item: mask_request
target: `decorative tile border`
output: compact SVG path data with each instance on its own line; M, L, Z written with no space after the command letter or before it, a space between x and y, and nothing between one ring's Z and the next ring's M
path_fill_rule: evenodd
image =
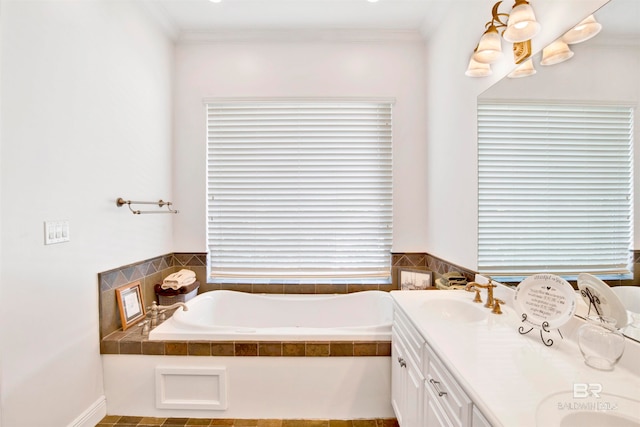
M391 341L262 341L151 341L141 335L139 331L129 332L118 331L111 334L101 340L100 350L102 354L153 355L180 356L220 356L243 357L249 356L268 357L348 357L391 356Z

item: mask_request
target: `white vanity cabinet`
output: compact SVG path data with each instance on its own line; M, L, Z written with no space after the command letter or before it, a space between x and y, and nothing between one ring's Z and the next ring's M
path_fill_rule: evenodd
M439 359L438 357L401 309L396 305L394 313L394 320L392 332L392 405L400 427L490 427L490 425Z
M396 311L392 331L392 389L391 393L392 405L399 423L401 427L423 427L423 408L424 376L421 371L422 361L422 349L424 345L424 340L410 324L404 315Z
M473 403L464 392L443 365L429 346L426 343L424 349L426 356L424 359L426 363L423 367L425 374L425 386L426 390L425 403L425 419L432 420L424 425L433 426L443 426L462 427L471 426L471 418L473 407ZM436 418L439 422L435 422Z

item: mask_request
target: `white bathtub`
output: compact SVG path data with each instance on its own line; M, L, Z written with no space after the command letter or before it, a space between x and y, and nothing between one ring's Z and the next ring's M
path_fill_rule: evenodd
M393 316L392 299L386 291L365 291L347 294L314 295L282 294L252 294L232 291L220 290L202 293L186 303L190 310L177 309L173 316L150 332L149 340L202 340L243 341L390 341Z
M214 355L207 357L183 356L108 354L102 356L105 382L105 393L110 413L153 417L315 419L395 418L391 402L391 358L383 354L331 357L298 357L281 355L277 357L246 357ZM202 294L187 302L188 312L178 309L173 316L151 332L149 340L182 341L199 341L272 342L304 341L303 348L311 342L331 343L338 341L339 346L377 343L391 341L392 299L387 292L371 291L337 295L276 295L250 294L228 291L210 291Z

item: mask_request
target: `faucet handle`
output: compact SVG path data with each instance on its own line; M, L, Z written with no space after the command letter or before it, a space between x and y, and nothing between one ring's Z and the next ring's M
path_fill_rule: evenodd
M473 302L477 303L481 303L483 302L481 298L481 290L478 288L474 288L475 290L475 296L473 300Z
M504 301L500 299L494 298L494 304L492 309L492 313L497 314L502 314L500 304L505 304L505 302Z
M139 323L141 324L137 325L142 328L141 332L142 336L148 336L150 331L149 320L145 320Z

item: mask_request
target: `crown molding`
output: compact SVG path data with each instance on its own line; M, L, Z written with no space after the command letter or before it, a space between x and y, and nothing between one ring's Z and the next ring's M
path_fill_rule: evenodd
M296 42L321 41L363 42L398 41L425 41L419 30L347 30L343 29L331 30L259 30L249 29L247 30L190 31L180 32L176 40L179 43L233 42L257 41Z
M180 32L177 26L163 7L159 3L152 0L141 0L140 3L150 17L158 26L165 35L175 42L178 39Z

